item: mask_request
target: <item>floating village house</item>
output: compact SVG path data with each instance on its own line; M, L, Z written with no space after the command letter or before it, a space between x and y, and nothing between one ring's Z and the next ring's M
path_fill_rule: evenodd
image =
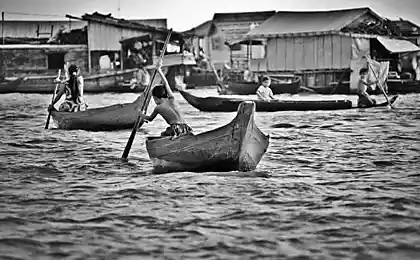
M83 74L90 74L108 70L122 69L118 64L121 52L121 40L132 37L138 36L151 35L151 38L161 34L166 36L168 32L166 19L130 20L113 18L110 14L104 15L96 12L78 17L67 15L68 21L3 21L1 29L3 33L2 42L0 46L2 61L2 73L7 77L13 77L23 75L53 75L67 63L77 64L81 69ZM108 62L103 62L104 57Z
M43 74L47 71L52 70L57 74L57 69L63 67L63 55L59 53L68 53L66 59L71 62L80 57L88 58L85 54L87 47L83 44L68 42L59 46L54 44L50 44L50 40L59 32L66 32L71 28L75 34L80 34L87 23L83 21L68 21L64 20L52 21L20 20L11 20L3 19L0 25L0 29L2 34L0 49L1 53L0 58L0 73L2 77L10 77L22 75L30 75Z
M262 23L275 14L275 11L264 11L260 12L225 13L215 13L212 20L207 21L202 24L187 31L183 32L184 37L189 40L190 45L195 55L198 56L201 49L206 55L210 57L215 64L229 63L234 68L242 68L247 65L247 47L239 44L234 44L254 27ZM258 52L254 51L254 55Z
M393 30L398 32L398 34L410 41L418 46L420 46L420 27L412 22L411 21L400 18L399 20L391 20L390 22L390 26L392 26Z
M395 69L398 58L402 56L408 57L420 50L416 45L407 40L397 40L392 37L404 38L387 19L382 18L369 8L359 8L351 9L327 11L308 11L298 12L282 11L278 12L263 23L249 31L239 43L246 44L259 44L265 47L266 52L263 58L250 57L251 70L255 71L279 73L291 72L302 76L305 85L326 85L338 79L344 71L351 71L350 81L352 90L357 79L359 68L367 63L363 58L366 54L370 54L374 59L391 61L391 69Z

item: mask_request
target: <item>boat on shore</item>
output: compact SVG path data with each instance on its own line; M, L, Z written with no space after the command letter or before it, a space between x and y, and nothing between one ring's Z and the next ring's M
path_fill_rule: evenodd
M228 124L210 131L194 135L193 134L181 136L174 139L171 137L148 137L146 141L146 147L150 158L157 172L194 171L198 172L207 171L205 172L214 171L222 172L231 171L251 171L255 169L268 148L269 142L269 136L262 133L256 125L254 121L255 103L246 101L239 104L236 117Z
M274 94L296 94L300 91L301 79L300 77L295 76L291 78L283 79L278 78L280 77L275 76L271 76L271 83L270 87ZM227 87L225 87L219 91L219 94L224 95L251 95L255 94L260 84L254 82L236 81L227 81Z
M283 100L273 101L247 100L255 102L257 112L266 112L289 111L303 111L326 110L339 110L356 108L351 100L343 99L339 99L335 100ZM246 100L238 98L216 97L198 97L184 90L179 90L180 94L185 98L188 103L200 111L213 112L234 112L239 106L239 104ZM374 107L387 106L386 102L375 105ZM391 100L393 104L399 96L395 96Z
M13 93L20 84L25 81L25 79L24 77L20 77L11 81L7 81L3 82L0 83L0 94Z
M128 129L132 129L138 116L138 112L145 98L145 97L143 92L136 100L131 103L117 104L105 107L95 108L89 109L85 111L73 112L61 112L54 109L51 113L53 120L59 129L70 130L102 131L110 131ZM150 101L150 94L149 99Z

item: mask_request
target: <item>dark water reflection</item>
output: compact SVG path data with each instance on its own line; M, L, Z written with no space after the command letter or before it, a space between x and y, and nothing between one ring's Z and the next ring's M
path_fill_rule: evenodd
M236 173L175 173L154 175L144 145L145 136L157 134L166 126L162 120L145 125L137 136L128 163L118 160L131 131L99 132L44 130L46 107L51 97L47 95L8 94L0 96L1 139L0 148L2 173L0 177L0 259L284 259L418 259L420 252L420 109L420 95L402 95L395 111L384 108L337 111L258 113L255 119L262 130L272 136L270 146L256 172L245 174ZM177 93L188 122L198 133L229 122L236 113L202 113L190 106ZM134 100L135 94L105 94L86 96L91 107ZM212 89L194 91L200 95L217 93Z

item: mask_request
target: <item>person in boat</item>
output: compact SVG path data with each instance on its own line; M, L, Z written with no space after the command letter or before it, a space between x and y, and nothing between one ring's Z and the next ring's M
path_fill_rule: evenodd
M358 107L362 107L375 105L376 104L376 100L370 96L367 92L371 87L371 85L379 83L378 82L378 80L371 82L367 80L368 70L369 72L368 68L361 68L359 71L359 76L360 76L357 87L357 93L359 98L358 101Z
M145 66L140 66L138 71L133 72L133 76L130 82L130 87L131 89L135 89L138 87L144 88L149 85L150 81L150 75L146 69Z
M253 80L253 75L251 71L247 66L246 69L244 71L243 76L243 80L246 82L253 82L254 78Z
M184 77L185 71L181 64L176 70L176 71L174 79L175 83L175 87L176 89L180 89L182 90L186 89L186 84L184 80Z
M80 69L74 64L69 66L68 71L69 78L65 80L61 81L59 78L55 79L55 83L63 83L58 90L57 94L51 105L47 109L52 110L55 104L60 100L63 95L65 95L65 101L59 106L59 111L66 112L74 112L81 111L85 110L87 106L84 100L83 92L84 82L83 78L80 74Z
M169 125L166 130L161 133L161 136L170 136L174 138L183 135L192 134L192 128L186 124L184 120L183 115L180 110L178 102L177 102L168 82L161 68L162 66L162 61L159 61L156 66L159 74L164 84L157 85L153 88L152 92L152 96L156 104L154 111L148 116L140 112L140 117L146 122L150 122L154 120L158 114L162 116L162 117Z
M266 76L265 75L262 79L262 83L259 87L256 92L257 95L259 100L266 101L272 101L276 100L270 87L271 83L271 81L270 77Z

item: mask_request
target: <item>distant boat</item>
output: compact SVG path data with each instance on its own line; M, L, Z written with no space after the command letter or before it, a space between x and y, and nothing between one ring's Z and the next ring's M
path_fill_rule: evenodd
M99 93L108 92L110 88L118 86L119 82L124 81L124 78L131 78L134 71L138 69L128 69L130 70L117 71L110 73L91 75L84 77L84 93ZM27 76L25 81L24 81L16 88L11 92L24 93L28 93L51 94L55 89L54 79L57 77L55 76Z
M7 81L3 82L0 83L0 94L13 93L16 89L25 79L24 77L20 77L11 81Z
M410 79L387 79L386 83L387 85L387 89L389 94L401 94L416 93L420 93L420 81L418 81ZM350 83L349 81L345 81L341 83L334 82L330 84L331 86L336 87L336 89L333 94L351 94L350 87ZM379 89L377 89L373 91L369 91L370 94L379 94L381 93Z
M295 94L299 92L301 83L301 78L296 76L287 78L289 80L283 80L275 76L271 76L271 83L270 87L274 94ZM231 80L227 82L228 86L219 92L219 94L236 95L251 95L255 94L260 84L254 82L236 81Z

